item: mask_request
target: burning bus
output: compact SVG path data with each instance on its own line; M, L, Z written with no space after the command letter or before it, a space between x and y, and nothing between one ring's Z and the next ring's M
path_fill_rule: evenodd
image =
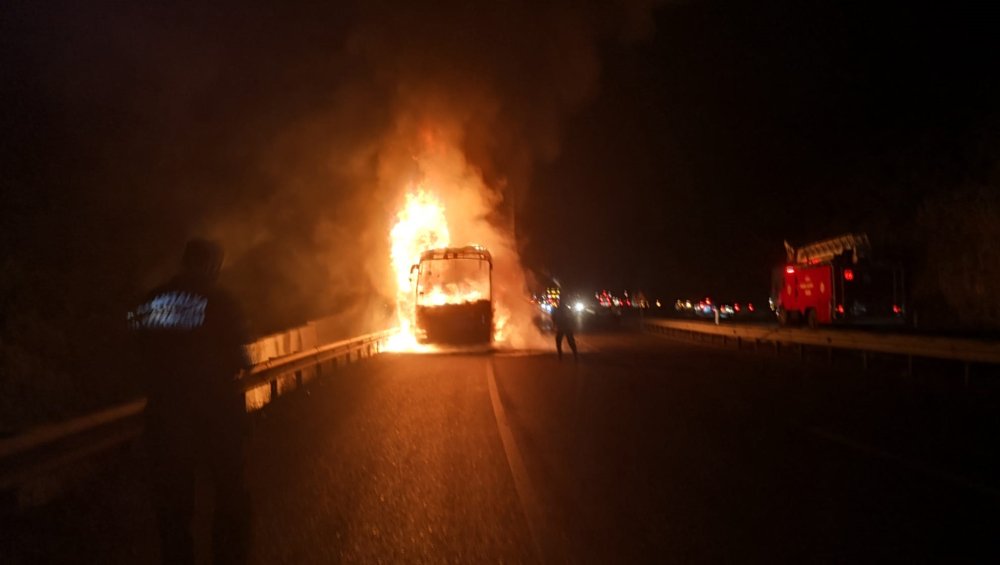
M411 275L416 275L415 294L415 335L420 343L472 344L477 343L490 343L493 337L494 313L492 287L492 274L493 264L491 254L483 246L471 245L463 247L450 247L427 250L420 254L419 263L411 267Z

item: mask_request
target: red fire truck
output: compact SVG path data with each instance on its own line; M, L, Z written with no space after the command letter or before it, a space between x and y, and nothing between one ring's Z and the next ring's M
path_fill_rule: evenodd
M846 323L903 323L905 309L903 272L900 266L872 261L869 238L864 234L848 234L795 248L785 242L787 262L775 271L772 278L771 305L782 325L803 323L811 328L821 324Z

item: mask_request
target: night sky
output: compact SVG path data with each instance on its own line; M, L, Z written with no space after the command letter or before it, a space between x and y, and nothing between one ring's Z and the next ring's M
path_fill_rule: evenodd
M376 309L389 299L381 286L385 236L406 170L385 174L388 156L412 150L413 131L437 128L457 140L471 165L504 197L495 212L502 223L516 216L517 248L541 285L552 276L572 288L646 289L651 295L765 300L771 268L783 259L782 240L801 243L851 230L868 231L878 249L920 266L919 213L937 195L972 185L996 186L1000 93L995 76L999 40L988 15L950 5L926 11L908 2L874 8L865 2L691 2L590 4L529 2L477 7L445 2L431 11L399 2L273 7L258 3L183 8L153 3L131 8L108 3L19 5L3 17L3 198L6 331L35 315L81 328L109 323L144 289L171 273L184 240L199 233L222 239L231 253L226 280L252 307L254 321L263 332L331 313Z
M803 243L852 230L868 231L882 256L919 264L915 219L929 195L996 181L1000 95L995 73L999 44L987 14L969 10L920 10L910 3L891 6L829 2L688 2L657 9L655 37L636 47L606 46L600 97L567 123L561 157L541 169L536 180L540 205L532 210L531 229L538 247L537 261L584 286L641 286L673 298L710 295L740 300L766 298L770 268L784 259L782 240Z

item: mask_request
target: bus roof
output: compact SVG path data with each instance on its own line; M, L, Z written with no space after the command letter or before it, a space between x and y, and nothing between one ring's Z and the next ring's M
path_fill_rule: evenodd
M493 266L491 253L484 246L478 245L468 245L463 247L452 247L433 249L422 252L420 258L420 262L432 260L465 259L481 260L489 263L491 267Z

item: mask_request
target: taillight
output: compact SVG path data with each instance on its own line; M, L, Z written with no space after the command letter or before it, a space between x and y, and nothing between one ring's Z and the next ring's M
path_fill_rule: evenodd
M843 277L845 281L853 281L854 279L854 274L852 269L844 269L843 272Z
M795 270L793 266L787 266L785 270L786 273L789 274L794 274L795 272Z
M894 314L900 314L901 312L901 307L898 305L893 305L892 309Z
M844 307L842 304L838 304L836 308L837 313L839 314L843 314L845 311Z

